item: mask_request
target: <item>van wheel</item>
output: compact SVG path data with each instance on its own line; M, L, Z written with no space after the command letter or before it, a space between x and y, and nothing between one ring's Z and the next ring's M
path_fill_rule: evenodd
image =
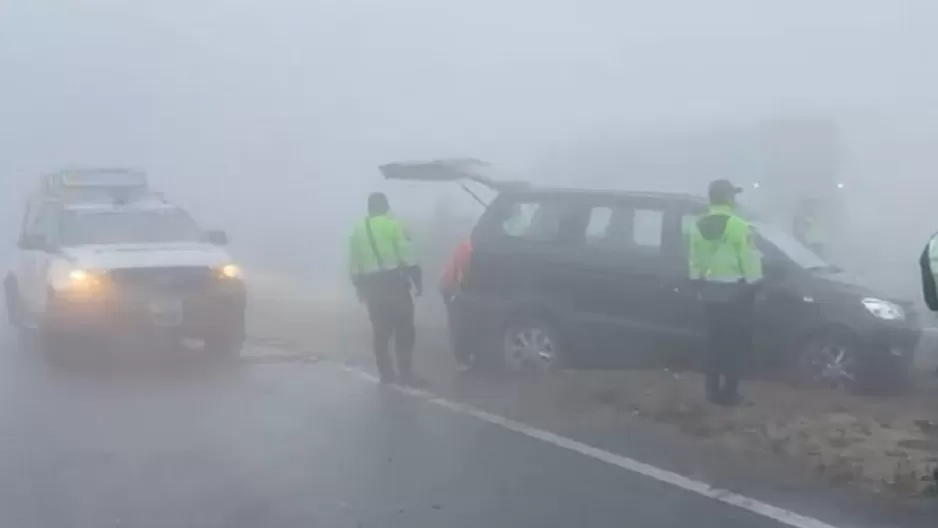
M17 284L15 280L12 276L8 275L4 280L5 300L5 305L7 313L8 322L12 328L17 328L21 326L22 318L21 302Z
M507 326L503 335L502 354L503 367L508 371L513 373L532 372L547 372L561 369L563 365L563 353L562 346L558 337L551 325L540 319L532 318L523 318Z
M795 386L805 388L825 388L854 391L862 383L859 352L853 340L844 335L833 333L824 333L809 339L797 353L792 370L791 380Z

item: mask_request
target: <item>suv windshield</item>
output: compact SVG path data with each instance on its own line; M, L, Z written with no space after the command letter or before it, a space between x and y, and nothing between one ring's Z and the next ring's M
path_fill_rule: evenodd
M791 235L780 229L769 224L761 222L752 222L751 224L757 233L768 242L774 246L788 258L801 268L810 270L821 269L829 269L833 267Z
M61 245L95 245L145 243L190 242L200 241L201 232L194 220L184 211L176 209L160 209L143 211L68 211L63 218L61 226Z

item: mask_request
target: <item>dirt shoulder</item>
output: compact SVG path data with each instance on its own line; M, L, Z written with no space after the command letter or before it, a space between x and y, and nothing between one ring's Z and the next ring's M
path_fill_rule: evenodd
M566 413L581 421L590 420L601 426L602 422L651 421L691 440L734 452L746 458L773 458L787 465L792 463L828 481L900 496L933 496L937 492L933 473L938 466L938 380L923 378L921 388L908 394L886 399L868 398L828 391L805 391L770 382L750 382L744 387L749 406L729 410L708 405L703 398L698 374L661 371L567 371L538 380L510 381L488 389L483 397L518 416ZM279 344L351 364L372 367L368 321L363 308L342 295L267 289L263 295L255 295L250 304L249 321L250 333L257 338L276 339ZM449 397L459 397L463 386L449 357L439 303L433 297L418 302L418 366L436 390ZM477 392L472 403L480 403Z

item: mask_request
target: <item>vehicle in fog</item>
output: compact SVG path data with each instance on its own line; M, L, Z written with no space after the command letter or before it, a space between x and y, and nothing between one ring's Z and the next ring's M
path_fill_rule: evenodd
M572 367L651 367L696 366L707 338L704 314L688 276L688 227L708 209L705 199L686 194L548 188L512 186L500 191L479 219L471 235L471 254L457 294L452 300L453 346L470 348L486 365L515 370ZM743 212L752 222L766 277L760 286L756 306L756 344L750 364L763 373L782 373L798 383L865 386L905 380L921 331L911 304L890 299L868 288L841 269L826 262L786 232ZM438 179L446 182L458 176L458 172L439 170ZM390 178L407 179L406 170L384 171Z
M223 355L237 354L244 342L245 287L238 268L222 246L228 242L224 231L203 231L187 211L169 203L148 188L147 181L109 172L107 178L43 178L40 192L29 199L22 223L16 263L3 282L9 322L23 332L36 333L45 352L67 353L71 337L105 338L126 337L142 339L155 333L175 341L190 338L202 339L208 352Z

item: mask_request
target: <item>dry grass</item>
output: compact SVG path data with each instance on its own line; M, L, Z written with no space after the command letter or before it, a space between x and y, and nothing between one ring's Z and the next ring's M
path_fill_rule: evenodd
M805 391L770 382L747 382L745 392L749 405L731 410L710 406L702 399L702 382L696 374L663 372L611 371L596 372L565 372L516 387L507 395L515 406L530 412L570 413L596 420L646 419L665 424L700 441L715 443L743 453L771 456L799 463L833 482L859 484L868 488L908 495L935 493L934 471L938 464L938 387L891 399L870 399L829 391ZM299 297L293 292L282 295L271 295L253 301L249 321L253 334L277 338L292 347L347 362L370 364L368 321L361 307L347 299ZM432 300L421 301L421 338L424 350L445 348L438 310ZM452 383L452 369L447 354L418 354L422 371L437 385Z

